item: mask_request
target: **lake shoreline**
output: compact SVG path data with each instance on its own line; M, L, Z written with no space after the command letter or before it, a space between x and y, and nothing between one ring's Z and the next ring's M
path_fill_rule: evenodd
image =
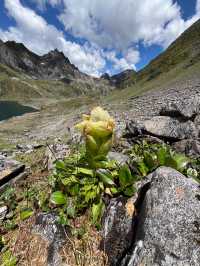
M0 100L0 122L3 121L5 121L11 118L21 116L27 113L32 113L37 112L40 110L27 105L23 105L19 103L16 101L10 101Z

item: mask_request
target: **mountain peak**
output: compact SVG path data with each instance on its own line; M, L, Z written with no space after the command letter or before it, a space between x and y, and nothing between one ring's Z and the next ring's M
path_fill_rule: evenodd
M65 57L64 53L56 49L51 51L44 55L40 56L32 52L21 43L17 43L14 41L10 41L4 42L0 41L0 63L4 64L16 70L21 71L35 78L44 79L49 79L74 78L80 75L85 75L78 71L77 67L70 63L69 58Z

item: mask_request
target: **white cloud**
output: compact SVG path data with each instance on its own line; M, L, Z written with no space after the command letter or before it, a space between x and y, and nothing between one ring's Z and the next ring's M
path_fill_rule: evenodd
M106 61L109 61L115 72L122 71L129 68L135 69L135 65L139 62L141 56L136 45L140 42L148 46L156 44L166 47L172 42L186 29L200 17L200 0L196 1L196 13L190 18L186 20L182 18L180 6L174 0L110 0L106 2L101 0L32 0L41 10L45 10L48 4L58 8L60 14L58 18L64 26L66 31L76 37L85 38L86 44L82 45L65 39L64 33L53 25L49 25L43 17L38 15L35 11L27 7L23 6L21 0L5 0L5 6L9 14L16 22L16 26L9 27L7 31L0 30L0 38L4 40L15 40L19 42L23 42L29 49L39 54L43 54L55 48L62 50L72 63L76 65L82 71L88 74L99 75L106 70Z
M42 17L38 15L32 10L28 8L23 6L19 0L5 0L5 6L10 16L15 19L17 25L15 27L11 27L6 31L0 31L0 38L4 40L14 40L18 42L23 42L28 48L36 53L40 54L44 54L50 50L57 48L60 50L62 50L72 63L79 67L80 70L86 73L93 75L100 75L102 70L105 65L105 61L102 57L99 51L91 46L87 45L81 46L75 42L67 41L64 36L62 32L58 30L53 26L48 24Z
M197 14L200 14L200 0L197 0L196 9Z
M45 9L47 5L48 4L54 7L55 7L61 4L62 2L62 0L32 0L32 2L36 3L37 7L41 10L45 10Z
M128 48L133 43L140 41L150 45L154 43L159 44L165 47L167 46L174 40L189 26L200 16L200 14L196 14L194 17L187 21L182 20L180 6L172 0L122 0L110 0L105 3L103 0L63 0L65 7L59 18L67 31L71 31L72 34L78 37L82 37L97 44L101 47L121 49L123 50ZM197 10L200 10L200 5L198 0Z
M126 70L127 69L135 69L136 71L135 64L139 62L140 58L140 56L139 51L136 50L132 48L129 48L127 52L123 54L123 57L119 58L116 53L115 51L105 52L104 51L104 56L107 60L113 64L113 67L117 72Z

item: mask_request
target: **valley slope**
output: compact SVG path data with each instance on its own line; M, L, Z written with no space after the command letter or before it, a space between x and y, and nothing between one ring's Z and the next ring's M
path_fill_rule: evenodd
M128 70L111 77L106 74L99 79L91 77L82 73L73 65L69 61L62 53L56 50L49 53L43 56L39 56L34 54L21 44L17 44L13 42L0 43L0 100L13 100L31 105L40 109L40 111L33 114L27 114L23 116L5 121L0 123L0 140L2 147L8 145L6 143L19 142L23 135L23 141L29 141L32 139L46 140L48 138L61 137L66 134L68 126L70 129L75 121L79 118L81 113L86 112L93 106L98 105L102 105L118 116L123 112L127 114L131 113L136 115L139 108L151 106L155 97L159 101L163 101L162 96L164 92L165 96L170 90L170 95L177 94L178 91L184 91L180 95L184 95L185 90L187 91L198 90L200 82L200 19L178 38L175 42L170 45L168 49L148 64L145 68L138 72L132 70Z

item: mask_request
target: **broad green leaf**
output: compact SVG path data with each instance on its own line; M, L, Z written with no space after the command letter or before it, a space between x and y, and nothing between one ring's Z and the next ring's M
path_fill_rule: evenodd
M85 201L88 202L91 200L94 200L97 196L97 192L94 190L90 190L92 191L87 192L85 196Z
M25 208L27 209L23 209L20 213L20 219L23 220L27 219L33 215L34 213L34 211L30 208Z
M50 199L50 201L54 204L58 205L62 205L66 204L67 200L66 201L66 197L61 191L57 191L53 193L52 192Z
M136 189L133 185L128 187L124 190L124 194L129 197L133 196L137 190Z
M168 154L165 159L165 166L171 167L172 168L177 169L177 165L176 162L173 157L169 154Z
M110 190L112 194L117 194L119 192L117 188L115 187L111 187Z
M93 204L91 210L92 217L92 221L94 224L98 222L102 216L105 206L102 200L99 200L101 201L97 204Z
M93 177L93 170L85 168L77 168L74 172L74 173L78 173L79 175L79 173L91 176Z
M72 196L74 196L78 195L80 191L80 187L79 184L75 184L75 185L70 186L69 191Z
M112 144L112 139L110 139L105 143L104 143L101 145L99 150L98 153L103 155L107 155L107 154L111 148Z
M106 159L106 156L102 155L98 155L94 157L93 156L94 161L106 161L107 157Z
M142 161L140 162L138 162L138 168L140 172L142 175L142 176L146 176L148 174L149 170L145 163Z
M66 170L66 167L64 162L60 160L57 160L56 163L56 167L57 169Z
M97 172L97 174L102 182L107 185L115 185L114 181L113 180L112 174L110 173L111 172L105 169L98 169Z
M63 184L63 185L67 186L72 184L77 183L79 182L77 178L75 177L77 176L72 175L72 176L65 178L61 180Z
M90 135L87 135L86 138L86 148L90 153L95 154L96 154L98 150L98 146L96 141L94 137Z
M133 183L133 178L130 170L128 166L126 165L124 165L120 168L119 173L119 177L120 185L123 187L125 187Z
M104 186L103 182L99 182L99 186L101 190L104 190Z
M174 162L175 160L176 165L176 169L179 170L184 169L190 161L189 158L188 158L185 156L181 154L175 154L173 157Z
M157 159L156 155L152 153L151 155L149 152L144 152L144 162L148 168L150 172L151 171L157 166L157 164L156 159Z
M161 166L165 165L166 158L167 154L167 149L164 147L161 148L157 151L157 155L158 161Z

